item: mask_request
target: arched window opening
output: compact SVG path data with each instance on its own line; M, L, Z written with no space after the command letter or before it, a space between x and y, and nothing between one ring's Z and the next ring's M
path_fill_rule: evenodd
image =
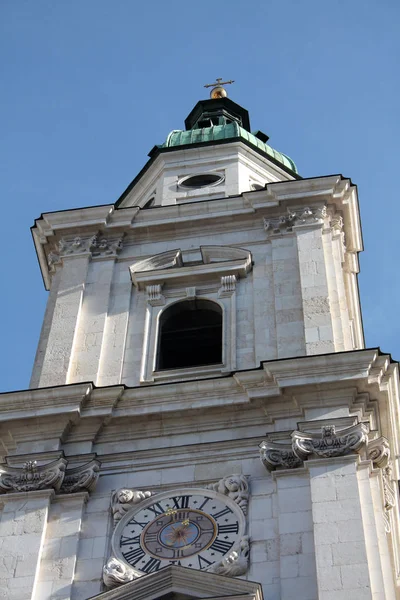
M219 305L208 300L195 299L178 302L165 310L161 317L160 326L160 337L157 364L157 370L193 367L214 364L222 362L222 310Z

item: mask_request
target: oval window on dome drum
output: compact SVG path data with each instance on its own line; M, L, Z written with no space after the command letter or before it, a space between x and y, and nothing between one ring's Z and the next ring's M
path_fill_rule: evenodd
M183 188L193 189L218 185L224 181L224 176L220 174L216 173L200 173L202 174L191 175L183 178L179 180L178 185Z

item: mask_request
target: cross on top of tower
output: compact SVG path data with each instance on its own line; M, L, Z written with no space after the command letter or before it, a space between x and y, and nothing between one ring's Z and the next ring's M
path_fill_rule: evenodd
M229 84L233 84L235 80L222 81L222 78L217 78L215 82L213 83L204 85L205 89L206 88L212 87L213 88L210 93L210 98L215 99L227 97L227 93L224 87L222 86Z

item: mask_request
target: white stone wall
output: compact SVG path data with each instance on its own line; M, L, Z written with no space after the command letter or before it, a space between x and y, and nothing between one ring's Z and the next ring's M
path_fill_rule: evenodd
M184 202L232 196L250 191L252 182L263 185L273 182L294 179L288 173L278 166L261 157L259 153L239 142L235 142L218 146L188 149L165 153L158 156L153 165L123 201L122 207L139 206L144 206L149 198L155 196L155 206L161 206L175 205ZM186 176L210 172L220 174L225 178L220 185L190 190L179 187L178 182Z
M97 385L114 385L120 383L132 386L151 380L151 371L143 363L155 363L158 310L151 316L145 290L136 288L130 280L129 267L140 259L179 248L184 252L215 243L243 248L252 253L253 271L237 281L232 311L228 306L227 319L236 324L236 332L226 322L226 334L232 332L233 358L227 363L226 370L255 368L264 360L353 349L349 311L349 298L342 264L341 241L327 222L295 226L293 230L272 235L264 231L262 219L248 215L245 228L237 231L235 223L200 233L191 225L195 237L183 230L182 235L150 240L145 236L125 240L122 252L116 257L81 255L66 258L57 265L32 377L32 388L91 380ZM199 281L196 292L203 297L215 298L209 290L215 294L221 284L219 278L210 275L209 281ZM185 293L186 286L196 284L195 280L163 285L163 296L173 298ZM144 341L145 330L152 339Z
M247 370L228 377L125 389L121 386L94 389L81 385L6 394L2 405L0 438L9 455L7 464L22 464L28 457L44 463L55 456L47 451L48 436L55 445L57 424L59 447L74 464L91 460L95 452L102 465L95 491L70 493L49 490L0 494L2 510L0 524L0 580L3 597L18 600L84 600L103 591L102 568L109 557L113 526L110 508L111 494L121 486L158 492L195 486L203 487L233 473L247 475L250 489L248 527L251 543L249 571L242 578L262 583L265 598L272 600L332 600L336 598L395 600L399 583L397 564L399 549L397 530L398 497L396 487L397 472L399 398L397 389L398 371L389 360L372 350L265 362L263 369ZM359 420L369 425L371 444L377 435L388 438L394 471L385 484L379 456L374 463L366 448L335 458L310 457L302 466L269 472L259 459L259 443L265 439L288 440L292 431L306 426L318 432L325 423L346 427ZM387 508L385 488L393 485L392 508ZM35 426L37 418L48 426L39 428ZM384 531L389 522L391 532Z
M51 499L54 494L53 490L42 490L44 491L22 492L0 497L1 514L0 527L0 598L7 600L33 600L37 588L39 567L43 552L43 548L47 533L49 508Z
M50 505L46 526L35 505L35 534L26 531L30 536L46 534L40 549L27 538L20 538L21 567L10 569L15 574L6 590L18 589L3 598L46 600L57 599L85 600L103 591L102 568L110 553L110 541L113 527L110 512L110 498L113 490L123 487L161 491L195 485L201 487L231 472L248 474L251 492L248 516L249 533L251 537L250 569L243 578L262 583L265 598L272 600L325 600L336 597L395 599L392 577L384 582L381 560L385 560L370 537L377 534L376 526L362 513L355 457L318 464L318 459L306 469L277 472L275 476L267 472L254 452L253 458L215 461L210 453L202 457L204 462L196 464L193 456L186 466L137 470L133 466L101 477L96 490L86 504L82 495L58 498ZM29 561L23 549L28 545L32 561L36 552L40 557L36 587L31 584ZM8 551L5 566L12 559ZM386 539L384 544L387 555L388 547ZM366 537L366 526L371 533ZM370 551L377 553L375 560Z

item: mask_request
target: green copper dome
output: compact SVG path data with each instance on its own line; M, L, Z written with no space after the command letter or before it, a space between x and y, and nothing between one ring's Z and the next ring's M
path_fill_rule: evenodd
M235 121L228 123L186 130L174 130L170 132L165 142L158 147L163 148L169 148L224 140L233 139L243 139L250 145L256 148L269 156L289 170L297 174L298 172L295 163L286 155L274 149L266 143L242 127Z

